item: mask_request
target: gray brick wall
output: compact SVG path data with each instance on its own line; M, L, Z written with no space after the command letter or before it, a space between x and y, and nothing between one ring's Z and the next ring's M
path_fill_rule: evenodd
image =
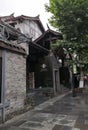
M8 110L7 113L15 111L21 108L23 108L24 104L24 100L26 95L26 58L24 56L17 54L9 52L7 52L6 57L6 91L5 89L6 93L5 97L6 101L5 102L9 103L9 107L6 109Z

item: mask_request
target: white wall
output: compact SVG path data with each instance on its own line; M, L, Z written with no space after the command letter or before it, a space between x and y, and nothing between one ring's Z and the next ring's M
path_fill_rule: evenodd
M20 28L21 32L24 34L25 34L30 37L33 37L32 41L33 40L34 40L38 38L42 33L42 32L39 27L37 23L33 21L25 20L21 23L18 23L18 21L16 26L15 24L15 28Z

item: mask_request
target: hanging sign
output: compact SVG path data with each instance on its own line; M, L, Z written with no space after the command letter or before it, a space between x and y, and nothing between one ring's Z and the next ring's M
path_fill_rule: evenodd
M79 88L83 88L84 87L84 83L83 80L80 80L79 84Z
M73 64L73 74L77 74L77 68L76 64Z

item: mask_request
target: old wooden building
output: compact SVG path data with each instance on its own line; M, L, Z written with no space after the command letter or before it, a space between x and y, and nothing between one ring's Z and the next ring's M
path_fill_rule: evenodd
M0 17L1 21L1 25L2 26L4 26L4 33L2 34L3 30L1 26L1 30L0 35L0 102L1 102L0 106L1 110L5 111L0 113L3 114L3 119L5 114L4 112L9 113L21 108L24 107L24 102L26 95L27 90L30 91L30 89L36 89L42 87L42 88L51 87L54 92L54 94L59 91L61 91L60 85L59 72L59 64L51 49L51 44L55 43L57 39L62 39L62 34L61 34L50 29L49 27L47 31L46 32L43 26L39 17L40 16L32 17L22 15L15 18L13 14L9 16Z

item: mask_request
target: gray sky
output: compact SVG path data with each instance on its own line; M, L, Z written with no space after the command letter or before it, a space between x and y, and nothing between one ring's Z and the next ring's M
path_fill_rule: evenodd
M47 3L49 3L49 0L0 0L0 16L10 15L10 14L14 13L15 16L18 16L24 14L22 15L32 16L33 16L33 17L38 15L39 13L40 17L40 18L45 28L47 28L46 25L47 22L48 24L48 19L51 15L45 11L45 9L44 5Z

